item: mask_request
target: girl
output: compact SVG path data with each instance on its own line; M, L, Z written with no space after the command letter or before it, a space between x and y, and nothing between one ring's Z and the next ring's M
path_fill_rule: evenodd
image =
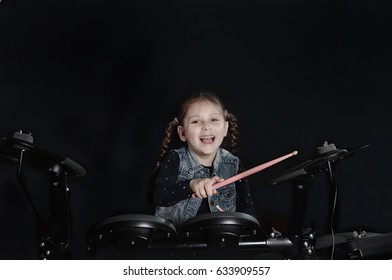
M227 111L218 96L211 92L203 91L185 101L181 106L178 116L168 124L159 159L152 177L154 202L156 206L155 215L162 218L170 220L178 228L187 220L201 213L231 211L244 212L255 216L255 212L249 189L248 183L246 179L229 184L216 190L212 190L212 185L237 174L244 170L240 160L235 156L236 152L238 132L237 118Z

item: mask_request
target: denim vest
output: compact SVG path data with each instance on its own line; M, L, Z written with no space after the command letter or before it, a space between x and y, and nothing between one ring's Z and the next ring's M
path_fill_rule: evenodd
M217 152L213 165L213 174L209 174L209 170L205 167L196 161L187 147L183 147L174 151L178 153L180 159L179 172L177 179L177 182L194 179L212 177L216 175L224 179L234 176L238 172L239 164L239 159L226 150L221 148ZM202 200L201 198L193 198L191 197L168 207L156 206L155 216L170 220L178 228L187 220L197 215L197 213ZM234 212L236 209L236 190L234 182L223 187L219 188L217 194L208 197L209 207L211 212L216 212L219 210L215 207L218 206L224 211Z

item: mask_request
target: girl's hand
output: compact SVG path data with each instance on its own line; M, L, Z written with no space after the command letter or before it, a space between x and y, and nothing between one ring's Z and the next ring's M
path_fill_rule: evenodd
M212 184L213 185L224 180L218 176L215 176L211 178L194 179L190 181L190 188L193 193L193 197L204 198L206 198L213 195L217 193L217 191L212 188Z

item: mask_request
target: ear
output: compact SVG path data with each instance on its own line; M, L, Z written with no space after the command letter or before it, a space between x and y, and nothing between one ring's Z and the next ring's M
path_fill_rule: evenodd
M184 142L186 142L186 137L184 128L181 126L177 126L177 131L180 139Z
M225 121L224 127L225 131L225 135L224 135L226 138L228 131L229 125L228 121Z

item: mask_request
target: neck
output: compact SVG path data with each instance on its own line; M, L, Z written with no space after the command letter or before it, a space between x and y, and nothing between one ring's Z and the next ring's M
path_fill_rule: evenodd
M215 154L207 155L198 155L191 151L192 154L199 163L205 166L212 166L215 158L216 156L216 152Z

